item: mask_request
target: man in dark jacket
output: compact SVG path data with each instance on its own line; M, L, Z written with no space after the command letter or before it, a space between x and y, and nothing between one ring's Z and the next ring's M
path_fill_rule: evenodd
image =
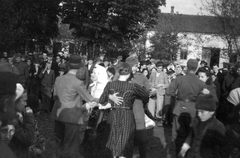
M195 102L198 97L202 92L204 93L208 93L210 92L206 89L206 86L204 82L200 80L199 79L195 74L198 67L198 61L194 59L189 59L187 63L188 73L184 76L179 77L172 81L170 85L167 89L166 91L166 95L175 96L177 91L177 101L173 111L174 116L172 130L172 138L175 143L176 147L176 153L179 153L180 150L182 145L187 137L190 131L190 124L193 118L195 118L196 112L195 106Z

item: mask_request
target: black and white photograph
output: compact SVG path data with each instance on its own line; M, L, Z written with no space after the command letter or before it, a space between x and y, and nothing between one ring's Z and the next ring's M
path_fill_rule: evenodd
M0 0L0 135L0 158L240 158L240 0Z

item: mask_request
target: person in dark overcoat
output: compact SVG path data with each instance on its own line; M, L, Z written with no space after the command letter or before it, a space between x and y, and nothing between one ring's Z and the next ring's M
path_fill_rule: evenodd
M187 63L188 73L184 76L178 77L174 80L172 81L170 85L167 89L166 91L166 95L174 96L178 97L177 98L177 101L173 110L174 118L173 117L172 135L172 139L175 143L176 147L176 154L180 152L181 147L188 135L190 131L190 124L193 119L196 115L195 102L199 95L203 93L208 94L209 92L210 91L206 89L206 84L202 81L195 75L198 65L198 61L194 59L189 59ZM177 96L176 95L177 92Z
M46 63L46 66L44 70L40 73L39 77L42 78L41 82L41 86L42 102L42 108L41 110L46 112L50 112L51 110L51 101L53 90L55 79L55 74L53 70L51 68L51 63L47 62L49 63Z

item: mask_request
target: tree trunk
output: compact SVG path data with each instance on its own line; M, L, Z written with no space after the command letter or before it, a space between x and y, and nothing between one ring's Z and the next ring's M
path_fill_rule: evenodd
M100 46L101 45L97 44L95 46L94 56L97 57L99 56L100 52Z
M87 44L88 46L88 58L93 58L94 57L93 54L93 42L91 40L87 42L89 43Z
M230 40L228 40L228 48L229 52L228 52L231 57L232 54L232 41Z
M86 55L87 52L86 47L86 43L84 42L82 42L81 47L81 51L80 52L84 55Z

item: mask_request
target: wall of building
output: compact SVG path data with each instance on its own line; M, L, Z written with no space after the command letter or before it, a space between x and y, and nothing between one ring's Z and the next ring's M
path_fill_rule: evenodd
M181 44L178 53L178 57L176 62L182 65L186 65L187 60L191 58L193 58L207 61L210 64L211 55L210 50L213 49L220 49L219 67L223 67L224 63L229 62L229 59L226 52L228 47L227 43L224 39L219 36L206 34L195 33L191 33L187 32L189 33L179 33L179 39ZM181 53L182 49L187 49L187 58L185 59L181 59ZM147 47L149 51L152 51L148 48L150 48L151 44L149 40L147 40L146 43L146 49ZM150 31L149 33L148 31L147 37L148 39L152 36L154 35L154 31Z

